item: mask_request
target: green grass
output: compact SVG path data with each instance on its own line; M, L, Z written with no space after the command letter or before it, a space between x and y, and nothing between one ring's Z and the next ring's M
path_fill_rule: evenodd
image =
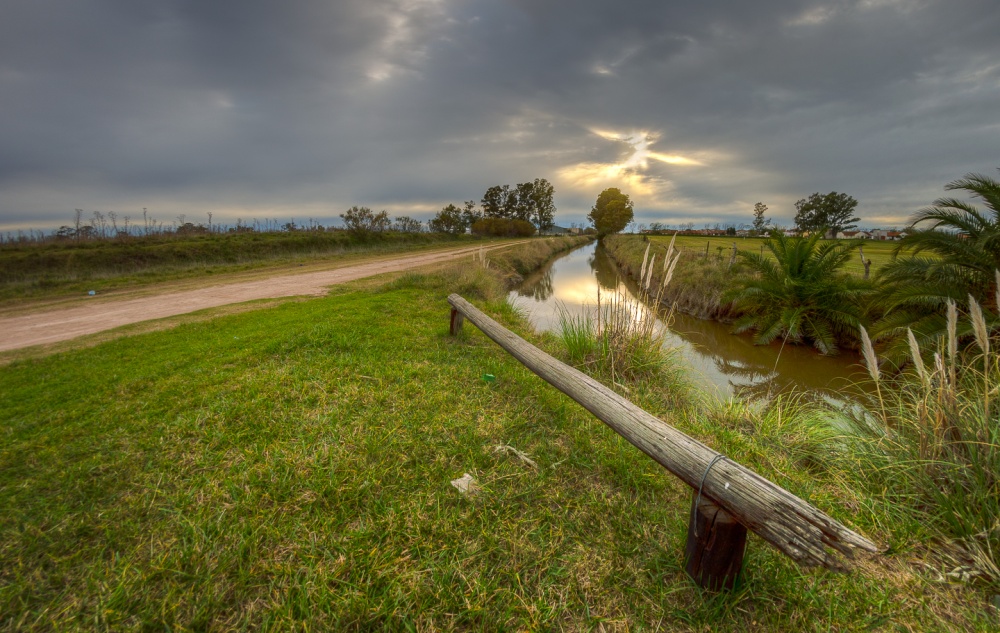
M980 594L962 585L936 583L912 561L920 529L888 512L883 502L851 492L803 423L768 410L737 406L681 411L654 382L635 383L628 393L636 402L894 548L896 553L849 576L801 569L754 538L750 541L744 583L734 595L699 592L681 571L690 492L656 464L513 360L469 324L459 338L448 337L448 292L458 291L534 341L557 352L556 339L533 337L507 304L492 272L467 266L433 275L408 275L376 288L342 288L327 297L217 318L0 368L0 628L11 630L167 629L176 630L774 630L989 630L997 624ZM482 486L477 496L465 498L448 483L467 472ZM497 445L514 446L539 464L535 469Z
M708 260L720 261L719 247L723 249L721 255L722 261L728 262L734 241L738 251L762 253L761 247L766 238L710 237L680 236L676 237L676 246L685 252L704 256L706 245L708 245ZM895 242L869 240L861 242L865 257L872 260L871 275L890 261L893 249L899 244ZM855 255L845 267L845 271L863 277L864 267L856 248ZM648 240L665 248L671 238L670 236L650 236ZM767 250L763 248L763 255L769 255Z
M675 307L682 312L706 319L725 321L732 320L732 312L727 304L722 302L721 297L728 287L734 273L739 270L739 262L732 272L727 267L729 255L725 254L722 262L713 251L707 259L678 238L675 247L681 250L681 256L672 278L660 298L667 308ZM605 247L623 275L634 280L639 277L646 248L651 245L650 256L656 255L658 261L662 262L670 240L665 241L653 236L648 243L640 236L616 235L605 238ZM662 270L653 270L653 277L656 284L660 283Z
M762 249L764 238L750 238L677 236L675 247L681 250L681 258L673 278L663 297L667 306L675 305L681 311L701 318L731 322L736 316L731 306L721 300L732 279L743 269L739 257L732 268L728 266L734 241L738 251L761 253L773 257L767 249ZM638 275L646 246L652 244L651 256L655 251L661 259L672 239L668 236L647 236L629 235L617 235L606 238L604 245L625 275L634 278ZM866 257L872 260L870 273L872 278L880 268L889 262L896 242L866 241L863 245ZM861 277L864 269L859 256L854 256L844 267L845 272ZM707 258L705 254L706 243L709 247Z

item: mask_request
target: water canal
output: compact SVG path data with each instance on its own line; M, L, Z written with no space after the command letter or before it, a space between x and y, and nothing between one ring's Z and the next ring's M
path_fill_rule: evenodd
M731 335L729 325L676 313L665 338L665 345L678 350L696 384L724 399L733 396L744 398L791 391L804 392L835 401L842 401L853 383L863 379L863 369L857 356L846 351L835 357L824 357L807 347L775 344L766 346L754 346L749 336ZM634 299L637 295L634 284L621 278L614 263L601 247L594 242L555 259L526 279L511 295L512 302L527 313L536 329L558 332L561 310L573 315L592 312L597 304L599 288L605 301L609 292L624 292Z

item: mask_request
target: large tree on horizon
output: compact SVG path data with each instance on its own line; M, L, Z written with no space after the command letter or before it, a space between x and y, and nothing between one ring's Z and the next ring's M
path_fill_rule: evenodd
M495 185L488 188L482 199L482 217L524 221L532 223L539 233L552 227L556 209L554 203L554 187L545 179L535 179L529 182L519 183L513 187L509 185Z
M554 188L548 180L544 179L535 179L532 184L531 199L532 214L531 215L531 222L535 225L538 232L540 234L550 229L554 224L554 215L556 208L554 204Z
M599 238L622 231L633 219L633 204L628 195L622 192L617 188L608 188L601 192L588 216L597 232Z
M754 206L753 213L753 230L756 235L760 235L766 231L767 227L770 223L770 218L765 218L765 214L768 209L767 205L761 202L757 202Z
M859 202L849 195L833 191L825 195L817 193L810 195L808 199L800 199L795 203L796 213L794 220L797 227L800 231L810 233L819 231L830 230L835 233L856 228L860 218L853 215Z

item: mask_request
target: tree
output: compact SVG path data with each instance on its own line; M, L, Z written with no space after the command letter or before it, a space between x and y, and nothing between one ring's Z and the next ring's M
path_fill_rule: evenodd
M849 195L835 192L822 195L817 192L813 194L807 199L800 199L795 204L797 212L794 220L798 229L803 232L821 232L825 230L829 230L835 233L856 228L860 218L853 215L859 202Z
M845 273L842 269L852 256L852 244L840 241L818 244L822 234L816 233L807 238L785 236L781 231L773 231L765 244L772 256L744 251L737 253L749 270L737 277L734 288L723 295L723 301L732 301L735 308L744 314L734 323L734 332L755 331L754 343L767 344L779 338L796 343L808 342L824 354L836 353L838 344L846 340L856 340L860 318L859 298L867 287L867 283Z
M387 230L390 226L390 222L388 214L385 210L375 213L368 207L359 207L355 206L340 215L343 220L348 231L361 235L373 232L379 232Z
M467 226L470 226L483 217L482 213L476 210L476 203L472 200L464 202L464 207L462 210L462 216Z
M889 357L905 358L906 329L910 327L921 344L932 342L946 331L946 307L949 300L961 307L969 305L968 298L973 297L982 308L988 324L996 328L998 317L992 309L996 304L997 280L995 271L1000 270L1000 181L981 174L971 173L946 185L948 191L962 190L985 202L985 209L951 197L936 199L932 206L920 210L911 217L911 222L894 252L894 259L879 272L877 280L883 284L883 292L879 294L879 304L886 316L874 326L872 333L879 337L895 339L889 350ZM908 257L898 257L905 251Z
M407 216L399 216L394 220L393 229L396 231L406 233L418 233L422 231L422 222Z
M520 202L520 198L517 186L513 187L505 184L501 186L501 190L502 204L500 216L503 219L524 219L518 216L526 215L521 211Z
M431 232L458 234L463 234L469 226L466 222L462 209L460 209L453 204L449 204L436 214L435 217L428 221L428 226Z
M529 222L517 219L493 218L484 218L474 223L471 228L472 233L478 235L500 236L513 237L527 237L532 236L535 232L535 227Z
M600 238L613 233L621 232L633 219L633 204L628 195L623 193L617 188L608 188L600 193L588 217Z
M754 206L753 213L753 220L752 229L755 235L760 235L764 233L770 223L770 218L765 218L765 214L768 209L767 205L761 202L757 202Z
M483 217L490 218L498 218L503 217L507 197L505 189L509 189L506 185L502 187L498 185L494 185L487 189L481 201Z
M525 221L530 221L532 214L534 203L533 199L534 191L533 183L529 182L525 183L518 183L510 192L510 217L514 219Z
M547 231L554 225L554 214L556 210L554 203L554 187L545 179L535 179L533 182L533 190L531 196L532 207L531 220L540 234Z
M555 189L546 179L536 179L531 182L519 183L513 187L506 185L497 185L489 187L482 198L482 213L468 216L471 225L480 219L496 218L531 222L539 232L547 230L552 227L555 210L553 199ZM474 208L474 203L470 201L466 203L466 209Z

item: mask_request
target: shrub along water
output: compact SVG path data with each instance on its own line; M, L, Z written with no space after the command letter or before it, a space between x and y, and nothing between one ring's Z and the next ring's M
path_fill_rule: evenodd
M733 327L734 333L753 331L755 344L767 344L777 339L794 343L808 343L824 354L835 354L844 343L853 346L857 338L861 314L861 297L870 287L869 283L843 272L843 267L851 257L852 244L838 241L820 242L822 235L817 233L810 237L787 237L776 230L765 243L771 257L741 251L738 255L747 267L733 279L732 287L723 294L723 301L729 301L740 314Z

